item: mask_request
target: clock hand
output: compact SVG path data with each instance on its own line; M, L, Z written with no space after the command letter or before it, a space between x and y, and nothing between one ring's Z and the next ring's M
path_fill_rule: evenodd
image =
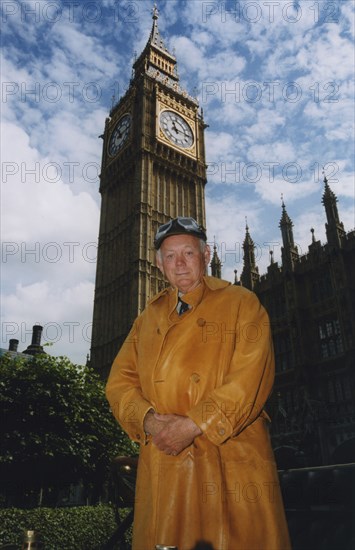
M176 126L175 121L174 123L173 121L172 126L176 133L180 133L180 131Z
M115 140L116 145L119 144L120 140L122 137L122 135L118 129L118 132L116 133Z

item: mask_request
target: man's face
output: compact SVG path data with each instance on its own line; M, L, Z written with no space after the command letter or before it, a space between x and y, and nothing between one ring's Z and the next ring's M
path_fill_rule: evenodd
M165 239L160 248L160 255L157 255L157 263L159 268L168 280L170 284L184 294L191 291L199 285L205 272L205 269L209 262L210 258L210 250L207 244L205 251L201 252L201 240L191 235L173 235Z

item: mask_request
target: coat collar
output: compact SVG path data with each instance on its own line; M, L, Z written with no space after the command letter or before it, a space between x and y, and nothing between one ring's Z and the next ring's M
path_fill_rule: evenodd
M204 279L207 286L210 290L216 290L220 289L225 288L231 285L231 283L222 279L210 276L205 276Z
M209 276L204 276L203 278L202 287L206 285L208 289L213 291L225 288L231 285L231 283L227 281L215 277ZM157 301L161 298L166 295L172 297L172 295L175 295L176 303L178 293L177 289L172 287L167 287L154 296L147 304L151 304ZM200 288L199 286L196 290L186 295L186 300L189 304L195 302L194 297L195 299L194 292L198 295L201 293L197 292ZM193 299L189 302L189 296ZM200 299L201 301L202 295L202 291Z

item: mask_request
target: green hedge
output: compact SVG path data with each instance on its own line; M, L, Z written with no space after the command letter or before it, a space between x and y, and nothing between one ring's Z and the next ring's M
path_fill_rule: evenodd
M82 550L98 550L106 543L117 527L113 507L105 505L88 506L65 508L39 508L27 510L12 508L0 509L0 545L15 544L20 548L23 540L23 531L28 530L38 530L45 550ZM127 548L131 547L127 540Z

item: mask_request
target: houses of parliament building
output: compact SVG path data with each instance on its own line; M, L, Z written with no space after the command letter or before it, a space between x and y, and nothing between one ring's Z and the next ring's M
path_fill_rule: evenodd
M276 374L274 390L269 402L269 409L272 420L272 440L279 466L294 467L354 461L355 452L355 231L346 233L338 213L337 198L324 177L324 191L322 199L326 216L326 244L317 241L312 228L312 240L305 255L299 255L293 236L293 224L284 204L279 225L282 238L282 261L281 266L271 258L266 274L260 276L255 259L255 247L247 226L243 247L243 270L239 282L235 281L256 293L269 314L272 327L276 365ZM215 249L211 264L212 274L221 277L221 265Z
M101 208L90 364L106 379L116 353L123 342L135 318L143 309L147 301L166 284L155 262L155 254L152 243L158 226L177 216L193 216L201 225L206 226L205 206L206 164L204 138L205 122L197 101L181 87L176 67L176 58L165 46L158 29L158 12L154 7L152 29L145 48L134 62L131 81L126 93L112 109L105 123L100 181ZM336 197L325 179L323 200L326 216L326 244L322 245L313 234L308 254L300 256L293 240L293 224L283 203L280 225L283 245L281 266L271 259L266 275L260 275L255 261L254 244L247 226L243 247L244 261L240 281L234 281L255 292L269 313L273 331L276 360L276 377L274 390L269 403L272 425L273 447L288 466L327 464L349 459L351 451L355 456L355 374L355 232L346 233L339 217ZM221 263L215 249L210 267L212 274L221 278Z

